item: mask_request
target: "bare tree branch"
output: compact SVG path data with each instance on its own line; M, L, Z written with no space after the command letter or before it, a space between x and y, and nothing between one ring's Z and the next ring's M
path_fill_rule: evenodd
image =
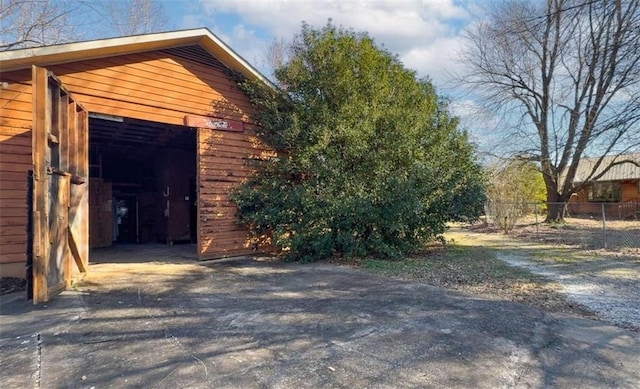
M61 43L78 38L78 34L70 20L70 16L82 5L78 2L62 0L54 2L47 0L0 0L0 45L0 50L5 50Z
M0 0L0 51L56 44L85 39L95 39L108 37L141 34L169 30L161 2L157 0Z
M466 33L467 45L462 58L470 70L459 80L485 103L485 108L501 116L506 123L519 123L519 127L505 125L504 135L518 133L517 144L513 144L514 153L527 150L526 155L538 158L547 189L547 201L552 202L563 202L587 184L573 182L581 158L588 154L602 156L637 151L640 147L640 0L548 0L544 3L531 0L503 0L486 19L472 26ZM603 176L598 163L589 178L595 180ZM512 115L519 110L526 115L526 123ZM557 219L560 214L548 214L548 219ZM600 158L600 163L612 160Z
M167 30L166 26L168 21L161 4L156 0L130 0L126 1L112 0L104 0L98 3L102 10L102 14L106 20L108 25L116 36L125 36L156 32Z

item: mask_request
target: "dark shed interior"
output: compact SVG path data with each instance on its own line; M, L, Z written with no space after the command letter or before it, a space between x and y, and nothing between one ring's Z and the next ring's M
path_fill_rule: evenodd
M121 243L193 243L197 240L196 229L197 212L196 191L196 131L189 127L90 113L89 128L89 163L90 173L89 190L90 222L89 227L90 247L105 247Z

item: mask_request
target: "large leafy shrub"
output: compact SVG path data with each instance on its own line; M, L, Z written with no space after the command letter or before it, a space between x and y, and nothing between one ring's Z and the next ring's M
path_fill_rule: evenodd
M484 200L481 169L474 161L472 148L465 133L457 130L457 121L448 114L446 103L439 100L430 81L417 79L415 72L405 69L397 58L377 46L368 35L337 28L330 24L319 30L303 25L302 31L292 45L290 60L274 72L280 89L276 91L258 83L245 81L241 85L258 109L255 118L260 127L258 134L263 142L278 152L278 157L257 167L259 172L234 193L240 219L257 236L270 235L272 244L292 259L307 261L335 255L399 257L443 232L447 221L479 217Z

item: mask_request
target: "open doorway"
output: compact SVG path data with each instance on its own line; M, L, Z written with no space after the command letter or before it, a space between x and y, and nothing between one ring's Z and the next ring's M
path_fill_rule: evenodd
M197 236L195 229L197 215L195 186L196 168L196 131L189 127L90 113L89 126L89 167L90 171L89 190L89 232L91 248L108 247L129 244L143 244L160 243L168 245L181 244L192 245L194 253Z

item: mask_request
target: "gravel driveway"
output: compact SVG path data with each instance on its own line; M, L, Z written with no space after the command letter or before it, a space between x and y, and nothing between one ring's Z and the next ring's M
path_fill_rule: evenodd
M640 330L640 258L599 251L580 251L574 248L553 246L511 239L500 234L466 233L465 237L476 243L496 249L497 258L513 266L519 267L557 282L562 287L561 292L570 300L580 304L597 315L601 319L616 325Z
M640 329L640 267L637 262L617 261L613 259L598 259L597 264L591 263L575 263L567 265L559 265L553 260L537 260L511 252L497 252L498 258L510 264L546 277L559 283L562 287L561 293L565 294L568 299L580 304L592 311L600 318L616 325Z

